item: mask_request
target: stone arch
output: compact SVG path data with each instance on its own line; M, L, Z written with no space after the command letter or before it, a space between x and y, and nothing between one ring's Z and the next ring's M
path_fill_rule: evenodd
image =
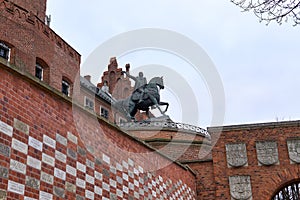
M271 200L287 200L285 199L292 200L296 200L300 199L300 179L296 179L289 181L280 186L274 193L272 196Z

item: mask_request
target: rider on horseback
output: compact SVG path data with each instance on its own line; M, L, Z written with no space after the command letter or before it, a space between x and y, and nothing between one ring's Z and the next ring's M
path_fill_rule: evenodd
M135 81L134 90L132 94L133 96L133 100L139 100L138 103L140 103L143 99L143 95L144 97L145 90L144 86L147 84L147 80L146 79L143 75L143 72L139 72L139 76L135 77L129 74L129 72L124 72L128 77ZM139 97L138 97L133 94L137 94L134 92L138 92L139 96L138 94Z
M166 102L162 102L160 101L160 97L159 90L164 88L163 78L161 77L155 77L150 80L148 84L146 80L146 79L140 71L139 76L140 77L133 77L127 72L121 72L126 74L135 81L135 85L133 94L127 98L114 102L114 106L117 108L127 116L129 120L135 120L135 117L134 117L138 110L142 111L146 111L146 114L150 119L149 108L153 106L159 110L161 114L165 116L165 112L167 111L169 104ZM161 110L160 106L166 106L165 110Z

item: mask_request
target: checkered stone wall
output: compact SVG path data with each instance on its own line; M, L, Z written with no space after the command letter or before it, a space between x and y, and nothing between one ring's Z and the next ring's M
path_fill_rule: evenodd
M111 165L109 156L104 154L99 158L92 157L89 152L77 145L78 138L69 131L65 136L57 133L55 139L45 135L40 138L25 132L19 131L15 128L1 121L1 138L6 139L1 141L1 152L3 160L10 161L1 167L2 177L8 180L7 188L2 188L10 196L14 193L28 200L35 199L42 199L49 200L57 197L64 198L68 198L70 193L76 194L76 199L98 199L104 197L109 199L194 199L195 197L195 192L181 180L173 181L165 177L148 172L144 172L143 167L135 165L134 161L130 159L121 161L115 165ZM25 123L23 127L28 127Z
M71 120L66 119L73 115L70 103L45 92L40 88L20 79L14 79L18 82L13 83L11 74L0 68L3 79L0 80L0 110L0 199L14 200L19 199L31 200L74 199L78 200L87 199L195 199L195 176L187 169L171 162L165 168L150 171L149 166L169 161L168 159L156 153L152 154L152 158L140 158L136 156L131 157L120 154L112 142L112 138L117 138L115 142L120 146L124 145L128 151L152 152L152 150L109 124L101 122L98 126L105 133L112 137L109 142L104 139L101 141L96 137L90 139L88 131L79 134ZM97 146L93 151L85 146L87 140L90 141L95 140ZM13 84L23 85L22 89L17 88L18 93L9 88ZM22 107L14 106L17 99L22 102ZM82 108L81 112L88 120L89 116ZM94 131L97 125L88 124Z

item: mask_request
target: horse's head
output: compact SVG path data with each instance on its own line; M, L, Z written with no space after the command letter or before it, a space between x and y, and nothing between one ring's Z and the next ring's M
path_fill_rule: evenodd
M158 85L161 89L164 89L163 77L156 77L152 78L149 82L150 85L151 83L154 84Z

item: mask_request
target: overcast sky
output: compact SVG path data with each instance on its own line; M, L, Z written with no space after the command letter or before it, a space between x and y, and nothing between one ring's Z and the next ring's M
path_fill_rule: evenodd
M163 0L141 1L136 0L118 1L114 0L108 1L90 0L86 1L72 0L48 0L47 14L52 14L51 28L73 47L82 55L82 65L86 61L90 54L100 45L117 35L130 31L145 28L156 28L170 30L185 36L202 47L214 64L222 81L225 95L225 117L223 125L263 122L269 122L279 120L295 120L300 118L300 96L299 91L300 82L299 75L300 69L299 64L300 42L299 38L300 26L294 27L290 24L279 25L274 22L267 26L259 21L251 12L247 13L243 12L228 0L211 1L207 0ZM124 56L118 60L120 68L129 62L133 69L143 65L149 65L153 64L166 66L172 68L180 74L185 74L181 71L190 71L191 66L176 56L161 51L141 50ZM210 96L211 92L205 84L203 78L198 80L199 86L189 73L182 75L193 89L196 98L197 110L189 114L197 120L190 123L205 127L211 125L212 110L215 109ZM188 123L192 119L182 117L178 110L182 113L183 106L174 91L169 88L165 98L171 102L169 114L175 121L182 121ZM99 72L86 71L93 76L93 81L97 82ZM174 77L164 76L166 84L174 81ZM99 66L99 70L103 70L106 66ZM171 93L173 100L168 99ZM156 71L159 77L160 72ZM104 59L109 61L109 57Z

